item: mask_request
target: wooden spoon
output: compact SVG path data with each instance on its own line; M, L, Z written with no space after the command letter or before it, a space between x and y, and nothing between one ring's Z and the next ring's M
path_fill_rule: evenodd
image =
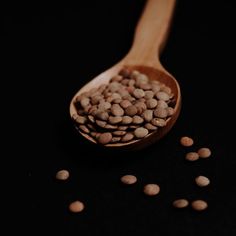
M151 133L144 138L139 140L134 140L127 143L118 143L105 145L108 147L123 149L139 149L149 145L155 142L165 135L173 126L180 112L181 102L181 95L179 86L177 82L171 74L165 70L163 66L161 65L159 57L165 43L173 14L175 4L175 0L148 0L142 15L136 29L134 41L130 51L122 60L112 67L99 75L81 88L74 96L70 104L70 115L76 114L76 109L74 105L75 98L79 95L92 89L98 87L102 84L106 83L123 68L126 68L132 70L137 70L147 75L150 79L159 81L171 88L175 98L174 114L167 121L167 125ZM94 143L96 143L90 136L79 131L85 138Z

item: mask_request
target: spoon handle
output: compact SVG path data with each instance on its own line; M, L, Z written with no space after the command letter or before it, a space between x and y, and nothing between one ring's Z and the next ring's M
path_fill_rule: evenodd
M173 13L175 5L176 0L147 0L147 2L141 17L137 25L134 38L133 44L130 51L127 56L127 63L131 62L135 64L154 65L160 64L159 59L160 54L164 46L168 33Z

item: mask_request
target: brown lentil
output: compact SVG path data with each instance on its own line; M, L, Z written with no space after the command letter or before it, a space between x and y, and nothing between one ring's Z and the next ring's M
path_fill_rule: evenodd
M115 82L111 82L108 86L108 87L111 93L112 92L113 93L119 90L120 86L120 84L118 82L114 81Z
M113 99L112 102L116 104L118 104L123 100L120 98L115 98L117 99Z
M160 118L166 118L168 116L168 112L167 109L159 108L158 108L154 110L154 116Z
M155 94L156 93L160 91L160 86L157 84L153 84L152 86L152 90Z
M197 152L190 152L186 154L185 159L189 161L195 161L199 159L199 156Z
M114 130L118 128L118 126L117 125L105 124L107 125L103 128L110 130Z
M141 89L135 89L133 92L134 97L139 99L140 98L144 97L145 95L144 91Z
M144 90L150 90L152 87L150 84L146 83L140 83L139 87Z
M115 116L123 116L124 115L124 111L123 108L121 108L119 104L113 104L111 108L111 113Z
M113 134L117 136L122 136L126 134L126 131L118 130L114 131L113 130Z
M156 98L160 100L167 101L171 98L170 97L166 92L159 91L161 92L158 92L155 94Z
M74 120L79 124L85 124L87 120L87 118L86 117L75 114L73 117Z
M157 100L152 98L150 100L149 98L146 102L147 106L147 108L152 109L156 107L157 105Z
M136 78L136 82L137 84L148 83L148 79L147 75L139 73Z
M88 120L93 123L95 123L95 119L94 116L90 115L88 115Z
M207 202L206 202L202 200L196 200L192 202L191 205L193 209L197 211L201 211L205 210L208 206Z
M199 157L202 158L207 158L211 156L211 150L208 148L200 148L198 151Z
M172 116L174 113L174 109L171 107L167 107L167 110L168 116Z
M134 132L135 137L137 138L141 138L145 137L148 133L148 130L146 128L140 127L141 128L136 128Z
M112 139L112 134L108 132L104 133L102 133L98 138L98 142L101 144L105 144L109 143Z
M150 122L153 118L153 111L151 110L145 110L142 114L142 116L146 122Z
M137 178L133 175L125 175L121 177L121 182L125 184L129 185L133 184L137 182Z
M173 206L176 208L184 208L188 206L189 204L188 200L184 199L178 199L173 202Z
M158 118L153 118L151 121L152 125L159 127L164 127L166 125L166 121L164 119Z
M111 143L115 143L120 141L121 139L121 137L112 137Z
M164 108L162 109L167 108L168 108L168 104L164 101L162 100L158 100L157 103L157 108Z
M80 101L81 106L84 108L90 104L90 99L85 97L86 98L82 98Z
M154 92L152 91L145 91L145 95L144 98L147 99L152 99L154 96Z
M137 77L140 73L139 71L135 70L131 72L131 76L129 76L133 79L136 79Z
M100 95L101 96L97 95L97 96L93 96L91 99L91 104L94 105L98 104L99 102L100 101L104 98ZM103 101L104 101L104 100L103 99Z
M162 91L170 95L171 94L171 90L170 87L164 86L161 88L161 92Z
M69 172L66 170L61 170L57 172L56 175L56 179L61 180L67 180L69 177Z
M129 81L129 79L123 79L121 82L122 85L128 85Z
M117 81L115 82L120 82L121 81L123 77L120 75L115 75L117 76L113 76L111 79L112 82Z
M138 110L141 109L141 113L144 109L145 111L147 108L146 104L144 103L145 102L140 99L138 101L138 102L135 103L136 108L138 108Z
M123 100L120 102L120 106L125 109L126 108L132 105L130 101L128 100Z
M134 137L135 136L131 133L127 133L122 137L121 141L123 142L127 142L131 141Z
M96 114L96 117L101 120L105 121L108 120L109 117L108 112L100 111L99 110Z
M130 75L130 71L128 69L124 68L119 72L119 76L120 75L124 77L128 77Z
M160 187L156 184L148 184L144 186L144 193L147 195L152 196L157 195L160 191Z
M96 123L99 127L104 128L106 126L107 122L106 121L96 120Z
M209 185L210 183L210 181L207 177L203 176L199 176L195 178L195 180L196 184L200 187L204 187Z
M123 126L118 126L117 130L119 130L124 131L128 129L128 126L127 126L121 125Z
M112 103L103 101L99 103L98 108L100 110L107 110L111 108L111 104Z
M84 204L80 201L75 201L71 203L70 202L69 209L70 211L74 213L78 213L83 211L84 209Z
M194 142L192 138L185 136L183 137L181 137L180 141L181 145L185 146L186 147L192 146Z

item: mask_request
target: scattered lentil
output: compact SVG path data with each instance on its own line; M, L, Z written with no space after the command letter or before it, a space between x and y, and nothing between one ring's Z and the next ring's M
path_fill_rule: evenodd
M80 125L79 128L82 132L87 134L90 133L89 129L84 125Z
M137 138L141 138L145 137L148 133L148 130L146 128L140 127L141 128L136 128L134 132L135 137Z
M150 122L153 118L153 111L151 110L145 110L142 114L142 116L146 122Z
M145 125L145 129L146 128L149 130L154 131L152 130L157 130L157 127L153 125L150 123L146 123Z
M152 196L157 195L160 191L160 187L156 184L148 184L144 186L144 193L147 195Z
M193 209L197 211L201 211L205 210L208 206L207 202L206 202L202 200L196 200L192 202L191 205Z
M186 208L189 204L188 200L184 199L178 199L173 202L173 206L176 208Z
M104 133L102 133L98 138L98 142L101 144L105 144L109 143L112 139L112 134L108 132Z
M144 119L139 116L135 115L133 118L133 124L142 124L144 120Z
M129 185L133 184L137 182L137 180L136 176L132 175L125 175L121 177L121 182L125 184Z
M200 148L198 151L199 157L202 158L207 158L211 156L211 150L208 148Z
M195 178L195 180L196 184L200 187L204 187L209 185L210 183L210 181L207 177L203 176L199 176Z
M185 146L186 147L192 146L194 142L192 138L185 136L183 137L181 137L180 141L181 145Z
M132 105L130 106L128 106L125 110L125 114L129 116L133 116L137 114L138 110L136 106Z
M135 136L131 133L127 133L122 137L121 141L123 142L127 142L131 141L134 137Z
M189 161L195 161L199 159L199 156L197 152L190 152L186 154L185 159Z
M69 177L69 172L66 170L61 170L57 172L56 175L56 179L61 180L67 180Z
M75 201L71 203L70 202L69 209L70 211L74 213L78 213L83 211L84 209L84 204L80 201L76 200L78 201Z

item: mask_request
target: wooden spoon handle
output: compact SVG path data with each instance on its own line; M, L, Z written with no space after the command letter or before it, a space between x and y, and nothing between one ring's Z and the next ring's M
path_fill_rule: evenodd
M130 51L127 56L127 63L131 62L133 64L154 65L160 64L159 60L159 56L164 46L168 33L173 13L176 0L147 0L146 6L138 23L136 29L133 44Z

